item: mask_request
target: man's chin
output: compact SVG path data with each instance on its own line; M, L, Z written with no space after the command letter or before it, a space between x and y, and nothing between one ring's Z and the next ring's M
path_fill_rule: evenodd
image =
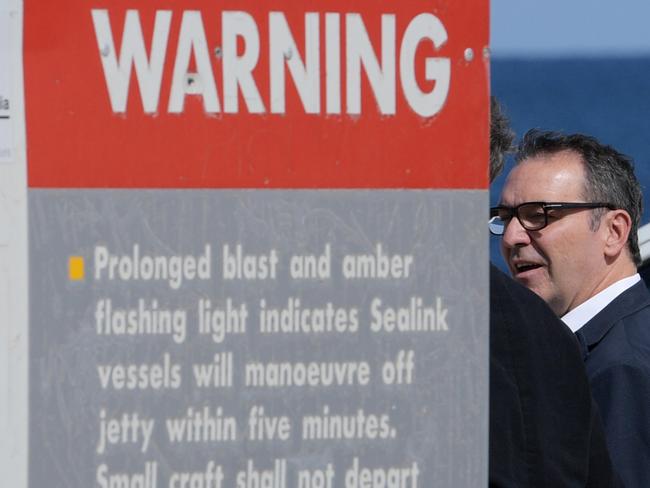
M520 283L530 289L532 289L547 279L547 275L545 267L541 266L531 267L520 271L514 270L513 274L513 278Z
M540 267L532 270L528 270L524 272L517 273L512 277L519 283L545 300L544 290L548 287L545 286L548 281L544 268Z

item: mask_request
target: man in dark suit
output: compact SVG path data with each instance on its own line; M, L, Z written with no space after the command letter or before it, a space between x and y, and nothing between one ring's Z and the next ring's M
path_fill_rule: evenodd
M650 487L650 296L636 271L639 255L637 233L642 204L641 192L630 159L593 138L579 134L569 135L533 130L524 136L517 155L517 164L508 177L503 189L499 206L491 209L490 231L502 235L502 252L514 279L539 295L578 337L594 397L602 415L607 440L614 467L627 487Z
M516 283L492 266L490 272L490 400L489 483L491 487L609 487L620 486L613 472L605 443L601 420L593 402L576 339L540 298ZM492 99L490 180L498 175L503 165L503 156L510 148L514 136L497 103Z

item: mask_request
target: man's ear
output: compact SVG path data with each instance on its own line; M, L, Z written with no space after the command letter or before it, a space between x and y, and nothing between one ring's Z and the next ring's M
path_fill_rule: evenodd
M605 255L611 257L617 256L625 248L632 225L631 218L627 211L620 209L610 210L605 216L601 225L605 225L606 236L605 237Z

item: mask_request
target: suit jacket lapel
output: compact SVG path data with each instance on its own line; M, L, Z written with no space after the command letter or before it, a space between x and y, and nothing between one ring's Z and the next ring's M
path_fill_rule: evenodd
M586 358L593 347L600 342L603 338L616 323L627 315L633 314L643 307L650 305L650 294L646 288L645 282L642 280L622 293L582 327L576 334L583 350L583 357Z

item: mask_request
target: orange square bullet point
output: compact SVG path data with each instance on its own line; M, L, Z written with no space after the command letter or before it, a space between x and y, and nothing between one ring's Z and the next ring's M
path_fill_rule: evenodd
M85 275L84 268L84 261L83 257L79 256L69 256L68 267L69 279L75 281L83 280Z

